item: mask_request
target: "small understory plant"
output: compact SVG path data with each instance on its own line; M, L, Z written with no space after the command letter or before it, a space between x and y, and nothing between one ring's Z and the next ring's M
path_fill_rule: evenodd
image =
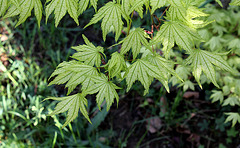
M84 35L82 35L85 44L72 47L77 52L72 55L72 60L63 62L58 65L56 70L51 75L49 85L58 84L56 85L64 84L68 91L66 97L50 97L45 99L50 99L60 101L50 115L53 115L68 111L66 122L64 123L63 127L67 125L77 117L79 109L86 119L91 123L87 110L88 103L87 96L95 94L98 107L101 111L101 106L105 100L108 111L115 100L118 104L119 98L117 91L119 89L125 89L119 87L119 82L126 81L126 91L130 90L135 81L140 81L145 90L142 95L148 94L150 86L154 79L158 80L169 93L169 79L174 84L184 85L189 83L185 73L187 69L191 72L200 88L202 88L202 84L208 81L212 82L216 87L223 90L223 94L219 90L213 91L212 100L223 102L223 95L230 95L229 98L225 100L223 105L240 105L240 99L239 94L240 90L239 83L232 88L233 83L227 83L232 79L225 76L222 82L218 82L218 72L223 69L227 75L239 76L238 71L238 67L228 63L230 59L225 60L229 53L234 54L238 54L239 42L240 27L233 28L238 30L233 43L229 45L227 50L220 47L216 41L221 42L221 32L224 32L224 23L218 20L218 16L211 18L207 12L201 7L205 6L205 0L118 0L108 1L101 7L98 6L98 0L48 0L44 1L38 0L1 0L0 5L0 15L4 18L18 16L18 21L17 26L25 22L33 11L37 19L37 23L40 28L42 16L44 13L46 24L51 14L54 14L55 24L56 28L63 17L67 14L79 25L78 17L83 14L91 6L95 9L95 13L84 28L86 28L94 24L101 26L103 41L106 43L108 34L114 33L115 44L110 47L118 46L121 50L113 52L109 57L105 55L107 48L96 46ZM150 14L148 18L151 22L150 31L140 26L136 28L132 26L132 20L135 12L142 19ZM238 121L240 124L240 115L236 112L227 112L227 121L232 121L233 127ZM176 50L183 53L186 58L182 58L182 60L173 60L172 55ZM213 31L220 36L209 37L209 33L203 28L212 25ZM240 6L240 0L232 0L230 5L237 7ZM220 0L215 0L219 5L223 6ZM73 93L76 88L80 88L78 93ZM158 17L157 13L158 10L163 10ZM207 46L214 50L206 50Z

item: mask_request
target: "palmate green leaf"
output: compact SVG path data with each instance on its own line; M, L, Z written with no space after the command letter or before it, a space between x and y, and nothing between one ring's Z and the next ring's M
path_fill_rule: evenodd
M150 0L151 8L152 6L151 14L153 14L154 13L156 9L160 8L166 5L167 1L168 0Z
M7 12L4 16L3 18L6 18L15 16L20 14L20 6L22 5L23 1L24 0L20 1L20 3L16 0L15 1L11 1L11 5L12 3L11 8L10 6Z
M240 38L236 38L227 43L228 48L230 49L237 50L235 49L240 49L240 44L239 44L240 42ZM225 41L225 40L224 39L224 41Z
M219 0L214 0L222 7L223 7L222 2Z
M100 67L101 61L101 53L104 57L105 56L103 47L97 46L99 47L95 47L83 34L82 36L85 42L85 45L81 45L73 47L71 47L77 51L77 53L73 54L72 58L76 59L83 62L88 65L92 66L97 65L95 66Z
M231 121L232 121L232 127L234 127L234 126L237 122L240 123L240 117L239 113L230 112L228 113L224 113L228 116L227 119L226 118L225 123Z
M138 12L139 15L142 19L143 17L143 5L147 3L149 1L147 0L122 0L122 9L125 14L129 16L134 11Z
M191 0L191 5L194 6L202 6L199 4L204 4L202 3L206 2L206 0Z
M87 8L89 4L89 1L90 3L93 7L95 10L96 12L97 10L97 4L98 0L80 0L79 3L78 15L82 14Z
M189 53L191 53L193 51L192 47L195 39L196 40L201 40L201 39L200 35L196 32L196 30L190 28L181 22L177 21L168 21L170 22L166 22L163 24L153 40L153 44L155 43L162 42L164 54L165 54L165 57L168 57L168 55L171 49L174 45L175 42L179 47L180 47L187 51Z
M226 40L220 36L213 36L209 41L205 43L206 46L210 46L208 47L212 50L210 51L217 51L223 48L223 44L226 43Z
M36 17L38 22L38 26L40 27L40 23L42 16L42 5L41 0L23 0L25 1L21 4L20 9L21 9L20 13L20 17L18 23L15 25L17 26L21 24L30 16L31 16L31 12L34 7L34 13Z
M138 80L141 82L145 89L144 94L145 95L147 94L149 90L149 86L150 86L154 78L158 79L164 86L169 93L168 81L168 77L156 66L149 62L145 59L139 59L129 67L124 75L124 78L126 78L127 86L127 91L129 91L133 83L137 80Z
M126 63L124 59L124 56L118 53L119 52L114 52L111 56L111 58L108 63L109 64L108 66L109 76L112 78L120 74L122 70L125 70L127 68Z
M195 88L193 82L189 81L191 80L187 80L182 83L177 86L179 87L183 87L183 91L185 92L189 89L193 90L194 92Z
M82 90L87 89L92 85L93 85L93 81L90 78L91 75L96 75L98 74L97 69L93 67L77 61L71 61L69 62L63 62L59 64L57 68L52 74L49 79L55 76L56 76L49 84L49 86L55 84L65 84L66 82L68 83L64 86L68 87L68 94L70 94L74 89L77 85L82 84Z
M227 64L227 63L219 54L197 49L195 49L186 60L188 65L190 62L193 68L193 74L200 87L202 88L200 81L200 78L202 71L204 72L208 79L210 79L215 86L218 87L220 87L219 86L216 81L216 73L213 64L224 70L228 71L234 74L235 72L235 70Z
M19 5L19 0L10 0L11 3L18 7Z
M46 23L51 13L54 11L55 19L55 26L57 27L60 21L66 14L68 12L69 14L74 20L77 24L78 25L79 25L78 18L78 5L77 0L52 0L47 2L50 2L46 7Z
M35 0L34 7L34 12L36 17L38 21L38 27L40 27L40 22L42 18L42 8L43 10L41 0Z
M230 96L225 100L224 101L223 106L229 105L233 106L237 105L240 106L240 99L236 96L230 95L232 96Z
M84 94L79 93L74 95L65 97L50 97L45 99L45 100L49 100L50 99L60 101L55 108L55 109L50 115L50 116L54 115L68 111L67 117L66 121L62 127L63 128L76 118L78 115L79 109L81 112L87 120L91 123L91 122L89 118L88 113L86 109L87 105L88 107L88 102Z
M92 5L95 10L96 12L97 10L97 4L98 0L90 0L91 5Z
M240 0L232 0L232 3L231 1L230 5L239 6L240 6Z
M148 10L150 7L150 0L144 0L145 9ZM146 12L147 14L147 11Z
M171 74L176 77L180 80L183 81L177 74L174 70L173 67L174 66L173 62L170 61L166 59L161 57L160 55L156 54L154 55L150 55L147 57L149 62L157 66L158 68L162 73L163 76L164 74L164 77L168 77L169 74Z
M201 28L207 25L212 22L210 22L206 21L202 19L200 19L200 17L204 17L208 16L207 14L202 11L203 10L199 8L195 6L194 6L190 3L185 3L185 7L181 6L171 6L167 12L166 19L173 21L180 21L185 24L191 28L195 29L196 28Z
M171 6L168 10L166 14L166 18L167 20L176 21L181 21L185 23L187 22L187 17L186 19L187 13L187 8L181 6L177 6L171 5Z
M130 1L131 0L121 0L121 4L122 8L121 6L123 12L127 15L130 15L132 13L129 11L131 6ZM130 13L129 14L129 12L130 12Z
M24 0L21 6L20 7L20 17L18 23L15 25L17 26L24 22L30 15L31 17L31 12L35 5L34 2L35 4L35 0ZM36 6L38 6L37 4Z
M185 81L188 81L189 80L190 70L189 66L179 65L175 68L177 69L175 70L178 76ZM176 85L181 85L182 83L180 79L175 76L174 76L170 78L170 82L171 82L173 86Z
M89 4L90 0L80 0L79 3L78 15L81 15L87 8Z
M102 29L103 34L103 38L104 42L106 40L106 36L111 30L116 33L115 38L115 40L116 42L121 34L121 31L123 26L122 15L127 21L128 19L125 14L122 10L120 5L115 2L108 2L105 6L101 7L97 13L94 16L91 20L84 28L85 28L91 25L96 23L102 19L101 27Z
M209 15L205 13L204 14L203 9L198 8L194 6L189 6L187 10L187 16L188 14L187 18L189 19L193 19L199 17L204 17Z
M217 102L215 101L220 101L221 105L224 99L224 96L222 91L218 91L214 90L212 91L213 93L210 97L211 100L212 98L212 103Z
M200 17L205 17L209 15L207 14L202 11L204 9L200 9L194 6L189 6L186 13L187 13L186 20L187 20L186 22L188 26L195 29L204 27L205 26L211 23L212 22L210 22L203 20L197 19Z
M101 105L105 98L107 105L107 111L109 110L111 106L114 101L114 99L115 97L118 105L119 99L119 97L116 91L116 89L121 89L112 82L108 80L107 76L106 76L103 74L99 75L94 75L90 78L96 83L93 85L88 89L84 91L84 93L89 94L94 94L98 92L97 96L96 94L96 100L99 108L101 111Z
M170 5L171 3L171 6L176 7L186 7L186 3L187 4L185 0L167 0Z
M42 18L42 5L41 0L21 0L20 3L16 0L11 0L12 4L7 13L4 17L4 18L11 17L18 15L20 15L18 23L15 25L18 26L23 23L24 23L26 19L30 16L31 16L31 12L34 7L34 13L36 17L38 22L38 26L40 27L40 22Z
M121 47L121 52L119 53L124 54L127 52L132 48L133 58L135 59L140 52L142 44L143 45L146 47L147 47L149 43L148 42L145 37L146 37L146 34L144 30L142 29L144 28L137 28L129 34L125 39L118 43L123 43Z
M5 13L9 6L9 0L1 0L0 3L0 16L3 16Z
M139 15L142 19L143 17L143 7L144 3L148 0L130 0L130 4L131 6L129 10L128 15L132 13L134 11L138 12Z

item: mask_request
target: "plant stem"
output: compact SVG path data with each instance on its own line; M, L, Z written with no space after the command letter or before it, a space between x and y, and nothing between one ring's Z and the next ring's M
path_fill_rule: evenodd
M151 33L152 31L151 36L151 41L153 38L153 31L154 33L153 27L155 24L153 18L153 13L151 16L151 23L152 21L151 29ZM155 53L154 50L153 44L152 46L152 52ZM151 15L151 8L149 8L150 13Z
M129 34L132 22L132 19L134 11L133 11L131 15L130 23L128 27L127 37Z
M164 11L162 14L159 18L161 20L162 17L166 12L171 5L169 5Z

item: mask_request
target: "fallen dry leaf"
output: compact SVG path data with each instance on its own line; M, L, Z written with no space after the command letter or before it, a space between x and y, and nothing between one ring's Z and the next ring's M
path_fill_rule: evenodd
M146 127L150 133L155 133L162 127L162 123L160 118L158 117L154 118L153 118L147 121L147 123Z
M4 66L8 66L9 62L8 59L8 55L5 53L0 53L0 61L2 62ZM0 69L0 71L1 71L1 70Z
M0 36L1 40L1 41L5 41L8 40L8 36L4 35L2 35Z
M181 125L177 127L176 131L179 133L187 134L191 134L191 131L187 128L183 126L182 127Z
M195 99L199 98L199 92L194 92L188 91L184 93L183 98L189 99L189 98L193 97Z
M154 102L151 98L147 98L148 103L154 103Z
M99 141L104 142L105 142L107 138L105 137L101 137L100 136Z

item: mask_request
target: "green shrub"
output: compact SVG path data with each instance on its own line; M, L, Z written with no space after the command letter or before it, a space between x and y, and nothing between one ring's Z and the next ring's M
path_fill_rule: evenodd
M116 46L121 47L120 51L116 51L112 52L110 57L105 55L107 49L100 46L96 46L92 43L82 34L85 44L73 47L77 52L72 56L73 60L60 63L57 68L52 74L50 78L51 81L49 85L56 84L64 84L68 89L67 97L50 97L45 100L51 99L60 101L51 115L68 111L68 115L65 123L63 127L67 125L77 117L79 109L87 120L91 123L87 110L88 102L86 98L87 95L96 94L96 101L100 110L104 101L106 101L108 111L115 99L118 104L119 98L117 90L122 88L117 86L122 80L126 82L127 91L129 91L135 81L139 80L145 89L143 95L148 94L150 85L154 79L158 80L169 93L169 78L173 85L178 84L186 90L187 88L194 89L192 82L188 80L188 76L191 72L200 87L206 82L211 82L222 91L213 91L213 101L219 101L225 105L239 105L239 93L238 80L234 80L239 77L238 68L235 63L240 60L230 58L228 54L238 54L239 27L234 26L239 21L238 17L226 22L221 18L226 14L217 14L213 17L208 17L209 13L198 7L206 5L204 0L120 0L108 1L98 9L97 1L81 0L47 0L43 6L41 0L3 0L0 4L1 8L0 13L4 18L19 15L17 26L21 25L34 11L39 28L42 17L43 9L46 16L46 23L52 12L54 14L55 24L56 28L60 23L61 19L68 13L79 26L78 16L83 14L89 6L93 6L96 12L89 22L84 28L88 27L101 21L101 26L104 43L108 40L106 36L112 32L116 33L114 38L116 43L109 48ZM144 13L151 14L147 19L151 22L151 26L144 28L142 26L132 27L132 21L133 17L136 12L141 19L147 17ZM232 121L233 125L240 121L240 115L236 112L228 112L226 121ZM223 34L228 31L234 34L231 38L228 49L224 49L222 44L231 37L222 38ZM211 26L214 35L209 34L209 30L204 29L205 26ZM239 6L240 0L234 0L229 4ZM81 87L75 95L71 93L80 85ZM230 30L223 25L230 23ZM157 12L160 8L165 10L159 14ZM174 65L178 65L175 72ZM216 1L222 6L221 1ZM225 100L224 96L229 96ZM221 70L225 70L224 74Z

